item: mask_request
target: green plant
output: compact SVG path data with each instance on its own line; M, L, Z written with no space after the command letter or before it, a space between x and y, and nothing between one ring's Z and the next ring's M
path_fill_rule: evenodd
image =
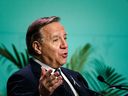
M6 83L8 79L9 76L16 71L21 68L22 68L27 65L28 59L28 54L26 50L25 49L25 53L23 52L18 52L18 51L15 46L15 45L12 44L13 53L12 51L11 53L9 49L2 44L0 46L0 66L2 66L1 70L2 69L1 71L0 69L0 76L1 74L0 79L0 87L1 85L0 92L1 90L0 95L1 96L6 96ZM16 65L17 68L15 68L12 64ZM7 62L10 61L12 62Z
M0 54L1 56L6 58L6 60L8 60L15 64L18 68L22 68L27 65L29 55L28 57L28 54L26 49L24 54L22 51L20 54L13 43L12 45L13 51L13 53L12 53L2 44L0 47ZM14 56L13 54L14 52Z
M121 90L109 88L108 85L107 85L103 83L98 81L97 78L98 75L102 75L108 83L116 85L123 85L127 88L128 88L128 84L127 79L118 73L117 73L115 69L111 67L106 65L103 61L104 60L92 59L94 60L90 63L92 64L86 64L86 67L85 65L91 52L92 52L92 48L90 44L89 43L85 45L83 46L85 47L77 49L73 55L72 56L70 62L65 65L67 65L66 67L73 70L81 72L83 72L83 76L84 76L88 83L90 88L93 90L103 94L105 96L122 96L128 93L126 90ZM28 54L26 50L25 53L19 53L15 46L13 44L12 46L14 54L9 51L3 44L2 47L0 45L0 61L2 61L4 63L7 59L14 63L18 68L22 68L27 65L28 59ZM4 57L6 58L3 58Z
M87 61L89 56L92 51L91 49L92 49L90 44L86 44L83 48L80 49L75 51L75 52L72 56L70 62L66 67L76 71L82 72L84 73L82 73L85 78L87 81L89 85L90 89L91 89L100 93L104 95L105 96L123 96L128 93L126 90L122 90L109 88L109 86L99 81L98 82L97 76L102 75L108 83L116 85L122 85L126 87L124 88L128 88L128 84L127 79L118 73L117 73L115 69L111 67L106 65L103 61L103 57L102 60L100 60L96 59L96 58L92 60L93 61L89 63L91 64L86 64L86 67L85 65L86 61Z
M67 69L68 68L76 71L80 71L83 67L83 66L87 60L92 48L91 49L91 45L88 43L84 45L84 47L77 49L73 55L72 56L69 63L66 64Z
M107 65L102 61L97 59L95 59L90 63L92 63L88 68L88 70L85 70L83 74L84 76L87 80L89 84L89 85L91 88L92 89L103 94L105 96L125 96L123 95L128 94L128 90L122 90L110 88L109 87L108 85L104 83L97 80L97 76L101 75L102 76L104 77L105 81L112 85L121 85L128 89L128 83L127 78L126 78L122 75L118 73L117 73L115 69Z

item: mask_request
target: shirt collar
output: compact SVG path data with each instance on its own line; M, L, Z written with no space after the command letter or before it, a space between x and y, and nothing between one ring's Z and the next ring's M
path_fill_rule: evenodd
M45 64L37 59L35 58L33 58L34 61L41 65L41 68L45 68L47 70L52 70L53 73L55 70L55 69L51 67L46 64Z

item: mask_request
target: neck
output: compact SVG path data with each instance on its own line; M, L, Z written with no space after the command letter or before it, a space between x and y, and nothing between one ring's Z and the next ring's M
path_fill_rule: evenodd
M33 57L38 60L44 64L52 68L56 69L60 67L61 67L61 65L57 63L55 63L53 62L55 61L51 61L54 63L51 63L50 64L50 59L49 61L47 57L46 59L36 56Z

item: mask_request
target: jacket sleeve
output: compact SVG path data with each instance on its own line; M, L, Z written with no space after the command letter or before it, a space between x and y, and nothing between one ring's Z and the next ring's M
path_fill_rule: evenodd
M32 85L29 80L28 80L23 76L15 74L16 75L11 76L8 80L7 85L7 96L38 96L37 93L38 95L38 91L34 90L32 89L34 89Z

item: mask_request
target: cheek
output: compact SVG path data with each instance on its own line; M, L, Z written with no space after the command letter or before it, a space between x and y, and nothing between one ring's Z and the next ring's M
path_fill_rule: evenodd
M44 55L48 55L54 57L58 57L59 53L59 48L55 46L51 45L47 46L43 46L43 50L42 50Z
M59 48L55 48L51 50L51 52L55 57L59 57Z
M58 50L50 50L47 52L51 55L52 55L53 58L55 58L59 56Z

